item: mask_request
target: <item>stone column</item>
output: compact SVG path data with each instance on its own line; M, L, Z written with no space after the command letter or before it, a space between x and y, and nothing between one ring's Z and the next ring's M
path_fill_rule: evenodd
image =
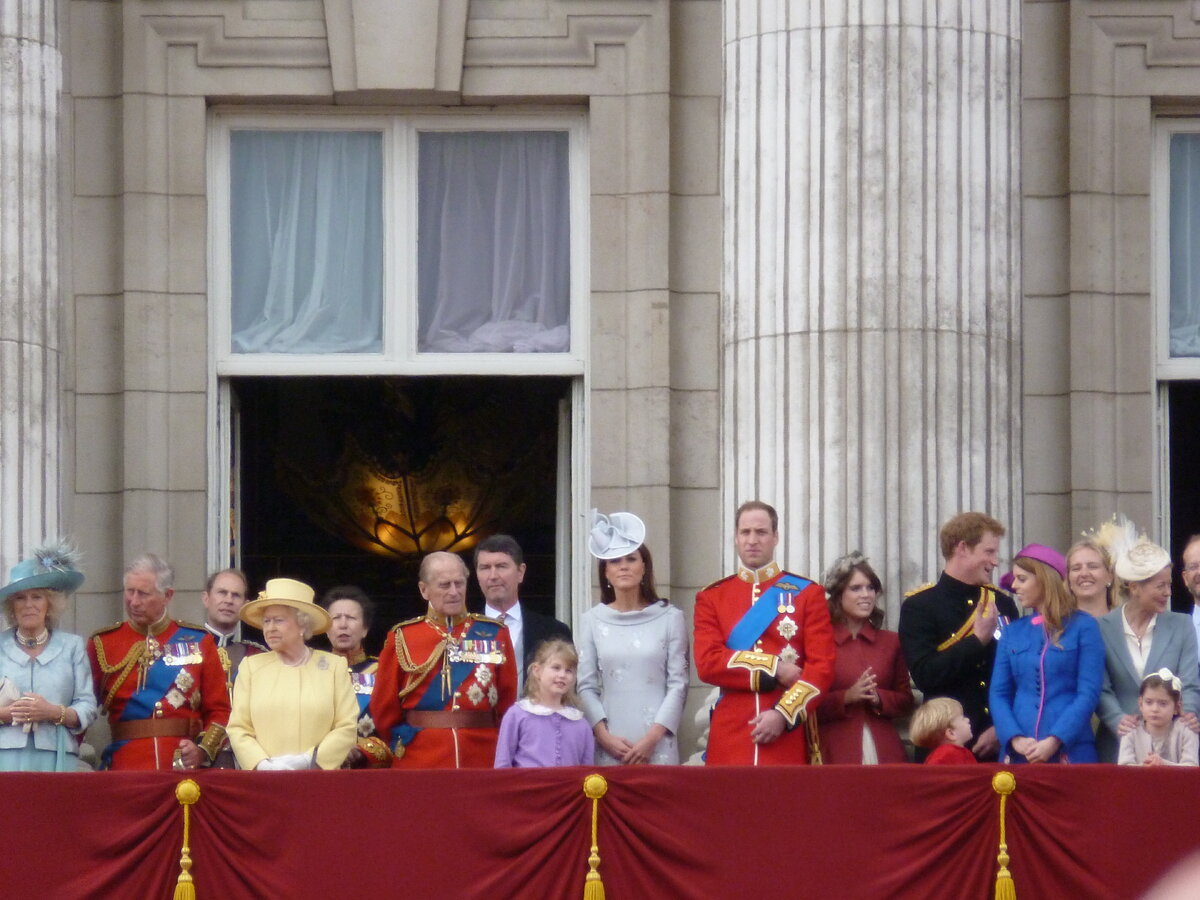
M0 5L0 565L6 581L9 567L43 538L57 532L59 503L59 331L61 311L58 284L58 135L62 63L58 45L56 3L43 0L1 0Z
M1021 530L1019 299L1019 192L1020 0L832 0L787 4L725 0L723 371L723 491L726 510L753 496L775 503L782 515L780 560L789 568L817 578L834 558L852 548L865 551L884 580L890 622L895 622L902 592L934 577L942 565L935 536L940 523L958 510L984 510L1008 524L1011 542Z

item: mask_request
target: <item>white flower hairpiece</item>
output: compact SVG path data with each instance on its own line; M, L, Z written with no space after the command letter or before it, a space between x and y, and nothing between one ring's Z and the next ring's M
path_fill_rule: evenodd
M1177 693L1181 692L1182 688L1181 680L1169 669L1164 667L1156 672L1150 673L1143 678L1143 682L1148 679L1155 676L1159 677L1162 681L1170 685L1173 690Z

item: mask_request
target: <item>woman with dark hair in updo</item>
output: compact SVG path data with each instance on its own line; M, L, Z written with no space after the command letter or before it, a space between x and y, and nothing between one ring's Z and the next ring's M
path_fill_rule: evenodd
M583 709L596 738L595 764L679 764L677 733L686 700L688 681L688 645L683 613L657 595L651 554L644 543L645 525L638 516L623 511L606 517L594 512L588 550L597 558L602 602L587 611L581 619L578 638L579 660L579 692Z
M857 551L837 559L823 578L833 627L836 651L834 681L831 689L818 700L817 712L823 764L874 764L907 762L907 757L893 721L910 713L914 705L909 675L896 632L880 629L884 615L877 602L882 590L881 581L865 557Z

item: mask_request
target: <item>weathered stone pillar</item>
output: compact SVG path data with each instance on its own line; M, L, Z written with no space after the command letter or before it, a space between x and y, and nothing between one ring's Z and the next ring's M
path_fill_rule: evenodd
M5 578L18 557L58 527L59 487L58 459L59 443L59 325L61 313L58 286L58 136L62 63L58 45L56 3L43 0L0 0L0 563Z
M783 518L780 560L814 578L840 553L861 547L883 578L892 623L903 591L933 577L942 565L935 534L941 521L964 508L987 511L1020 532L1019 184L1020 0L830 0L790 3L725 2L723 413L725 508L755 496L777 504Z

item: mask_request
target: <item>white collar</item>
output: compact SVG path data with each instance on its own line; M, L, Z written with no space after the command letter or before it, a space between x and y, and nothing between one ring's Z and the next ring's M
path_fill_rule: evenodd
M515 704L529 713L541 716L549 716L558 714L572 721L580 720L584 714L581 710L572 706L566 706L556 709L552 709L536 702L529 698L523 698Z
M1126 614L1125 606L1121 606L1121 617L1124 633L1128 636L1137 639L1137 635L1133 631ZM1141 638L1143 641L1154 629L1159 614L1156 613L1151 617Z
M231 632L227 633L220 632L206 620L204 623L204 627L214 639L219 647L223 647L230 643L241 643L241 622L236 623L234 628Z
M520 623L523 621L521 613L521 605L518 601L505 612L506 617L505 622L515 622ZM500 619L501 615L501 611L485 603L484 615L490 618Z

